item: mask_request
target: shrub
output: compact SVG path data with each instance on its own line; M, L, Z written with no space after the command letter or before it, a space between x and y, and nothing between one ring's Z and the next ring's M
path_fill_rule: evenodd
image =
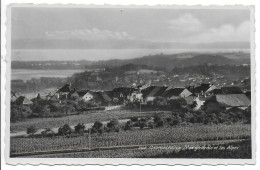
M95 121L95 122L91 129L91 133L98 133L102 134L104 130L103 124L99 121Z
M149 126L147 124L147 120L145 118L141 118L139 121L139 125L140 129L144 129L142 128Z
M164 124L163 120L158 121L156 123L156 127L162 127Z
M131 130L133 125L132 121L130 120L128 121L127 121L125 126L124 128L125 132L127 130Z
M86 127L85 127L84 123L78 123L74 128L76 133L83 134Z
M132 117L129 119L133 122L138 122L138 118L136 117Z
M107 123L107 132L116 131L114 132L119 132L119 121L116 119L115 119L111 120L111 121Z
M72 133L72 131L71 127L67 124L63 125L65 126L59 128L58 130L58 134L61 135L68 135Z
M37 130L35 126L31 126L27 128L27 134L33 134L37 132Z
M162 120L162 116L159 114L155 114L154 117L154 122L156 123Z
M10 120L13 122L27 118L32 114L32 112L30 108L31 107L20 105L22 106L20 106L13 104L11 106L11 116Z
M167 123L171 123L173 119L169 117L167 118L166 119Z
M183 119L179 116L178 112L177 114L176 112L172 118L172 123L171 121L170 125L175 126L180 124L182 120Z
M45 130L41 132L41 135L44 137L53 137L55 133L54 132L54 131L49 128L46 128Z
M148 123L148 127L152 129L154 129L154 125L155 127L154 122L150 121L149 121Z
M99 121L95 121L93 126L91 127L97 129L98 129L102 127L104 125Z

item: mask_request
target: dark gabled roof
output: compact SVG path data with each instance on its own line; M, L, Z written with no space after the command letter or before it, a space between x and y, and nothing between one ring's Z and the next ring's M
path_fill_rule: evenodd
M251 100L251 91L246 91L244 94Z
M13 97L17 98L16 92L12 91L11 92L11 97Z
M80 96L78 97L82 97L87 93L91 91L87 90L79 90L81 91L77 91L77 94Z
M168 90L162 95L165 97L178 96L182 93L185 88L175 88L173 89Z
M128 87L117 87L119 88L115 88L112 90L115 94L115 92L118 93L122 93L126 94L131 93L136 90L134 89L136 88Z
M144 97L155 97L162 96L163 92L165 92L165 90L169 87L159 86L151 86L147 88L143 90L142 89L142 93Z
M220 89L213 89L211 92L216 95L217 94L222 94L222 90Z
M199 93L207 91L210 87L210 84L202 84L199 86L195 87L195 90L194 88L195 93Z
M103 91L103 93L104 93L110 97L112 100L113 96L113 91Z
M98 100L102 100L101 101L106 103L108 102L111 102L112 100L106 92L94 92L94 98Z
M193 86L187 86L186 89L187 89L191 92L194 93L195 91L195 87Z
M71 92L72 90L70 84L66 84L57 91L59 92Z
M235 106L239 107L237 106L247 106L251 105L251 102L250 101L245 94L228 94L226 95L216 95L215 97L216 101L222 105L227 106L235 107Z
M39 99L37 100L41 99L40 93L38 93L35 99Z
M223 94L243 94L242 90L238 87L236 86L231 86L227 87L222 87L221 89Z
M24 96L20 96L15 100L17 101L15 101L17 105L28 104L32 104L33 102Z

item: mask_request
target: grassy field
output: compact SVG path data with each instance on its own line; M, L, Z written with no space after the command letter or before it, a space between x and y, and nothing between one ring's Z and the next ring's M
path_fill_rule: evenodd
M122 119L129 118L135 116L139 117L146 116L152 116L157 112L155 111L146 112L142 112L123 110L115 110L113 111L93 111L78 115L73 115L64 117L56 118L38 118L28 119L23 121L12 123L10 128L11 132L15 132L24 131L30 126L33 125L38 129L49 128L60 127L62 126L69 121L71 125L77 124L80 123L92 123L98 120L99 121L108 121L116 118L117 119ZM166 114L171 114L171 112L163 112Z
M68 138L69 137L38 138L12 138L10 143L11 153L32 152L39 151L54 150L86 148L99 147L119 146L128 145L160 144L167 143L185 142L196 141L211 141L220 140L241 139L250 138L251 132L250 125L246 124L234 124L230 125L221 124L217 125L199 125L189 126L169 127L165 127L154 129L147 129L139 130L139 129L128 131L121 131L118 133L115 132L111 133L105 133L101 135L97 134L91 135L90 139L88 135Z

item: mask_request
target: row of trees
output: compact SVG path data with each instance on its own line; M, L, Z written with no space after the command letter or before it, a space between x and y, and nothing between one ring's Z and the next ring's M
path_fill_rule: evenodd
M126 131L131 130L134 128L144 129L145 128L151 128L149 129L157 128L165 126L173 126L186 125L192 123L192 124L196 123L208 125L209 124L227 123L228 124L240 122L246 123L250 123L251 116L248 112L242 113L232 113L234 112L222 113L224 112L207 114L202 111L197 111L195 112L183 112L185 113L174 112L170 115L166 115L163 113L158 113L151 117L150 116L142 117L131 117L129 121L124 124L120 124L118 120L114 119L109 122L106 125L99 121L95 121L93 126L88 130L84 124L85 123L79 123L75 126L73 131L69 124L66 124L58 129L58 133L55 135L63 136L78 135L82 135L85 133L89 133L93 134L96 133L101 134L105 132L109 133L110 132L119 132L120 129ZM55 136L54 132L50 129L46 128L41 134L43 137L50 136ZM37 132L36 128L34 126L30 126L27 130L27 134L33 134Z

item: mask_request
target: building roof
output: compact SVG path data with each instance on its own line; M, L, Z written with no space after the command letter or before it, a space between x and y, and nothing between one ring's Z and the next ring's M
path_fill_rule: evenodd
M217 102L221 104L221 105L234 107L237 106L247 106L251 105L251 102L250 101L245 94L229 94L227 95L216 95L215 97Z
M165 90L169 87L159 86L151 86L143 90L142 91L144 97L155 97L162 96L163 92L165 92Z
M35 99L41 99L40 93L38 93Z
M134 90L135 92L135 88L129 87L117 87L119 88L114 88L113 91L115 93L119 93L128 94L133 92Z
M227 87L222 87L221 89L223 94L243 94L242 90L238 87L236 86L231 86Z
M246 91L245 94L251 101L251 91Z
M57 91L59 92L71 92L72 91L71 86L70 84L66 84Z
M165 92L163 95L165 97L178 96L186 89L184 88L173 88L175 89L171 89L166 91Z
M33 102L29 99L24 96L20 96L16 99L16 103L17 105L28 104L32 104Z
M80 96L78 97L82 97L87 93L91 91L87 90L79 90L81 91L77 91L77 94Z
M100 100L101 100L101 101L106 103L107 102L111 102L112 100L109 96L107 92L94 92L94 98Z
M205 92L209 89L211 85L209 84L204 84L206 83L202 84L199 86L195 87L194 91L196 92L194 93L198 93Z

